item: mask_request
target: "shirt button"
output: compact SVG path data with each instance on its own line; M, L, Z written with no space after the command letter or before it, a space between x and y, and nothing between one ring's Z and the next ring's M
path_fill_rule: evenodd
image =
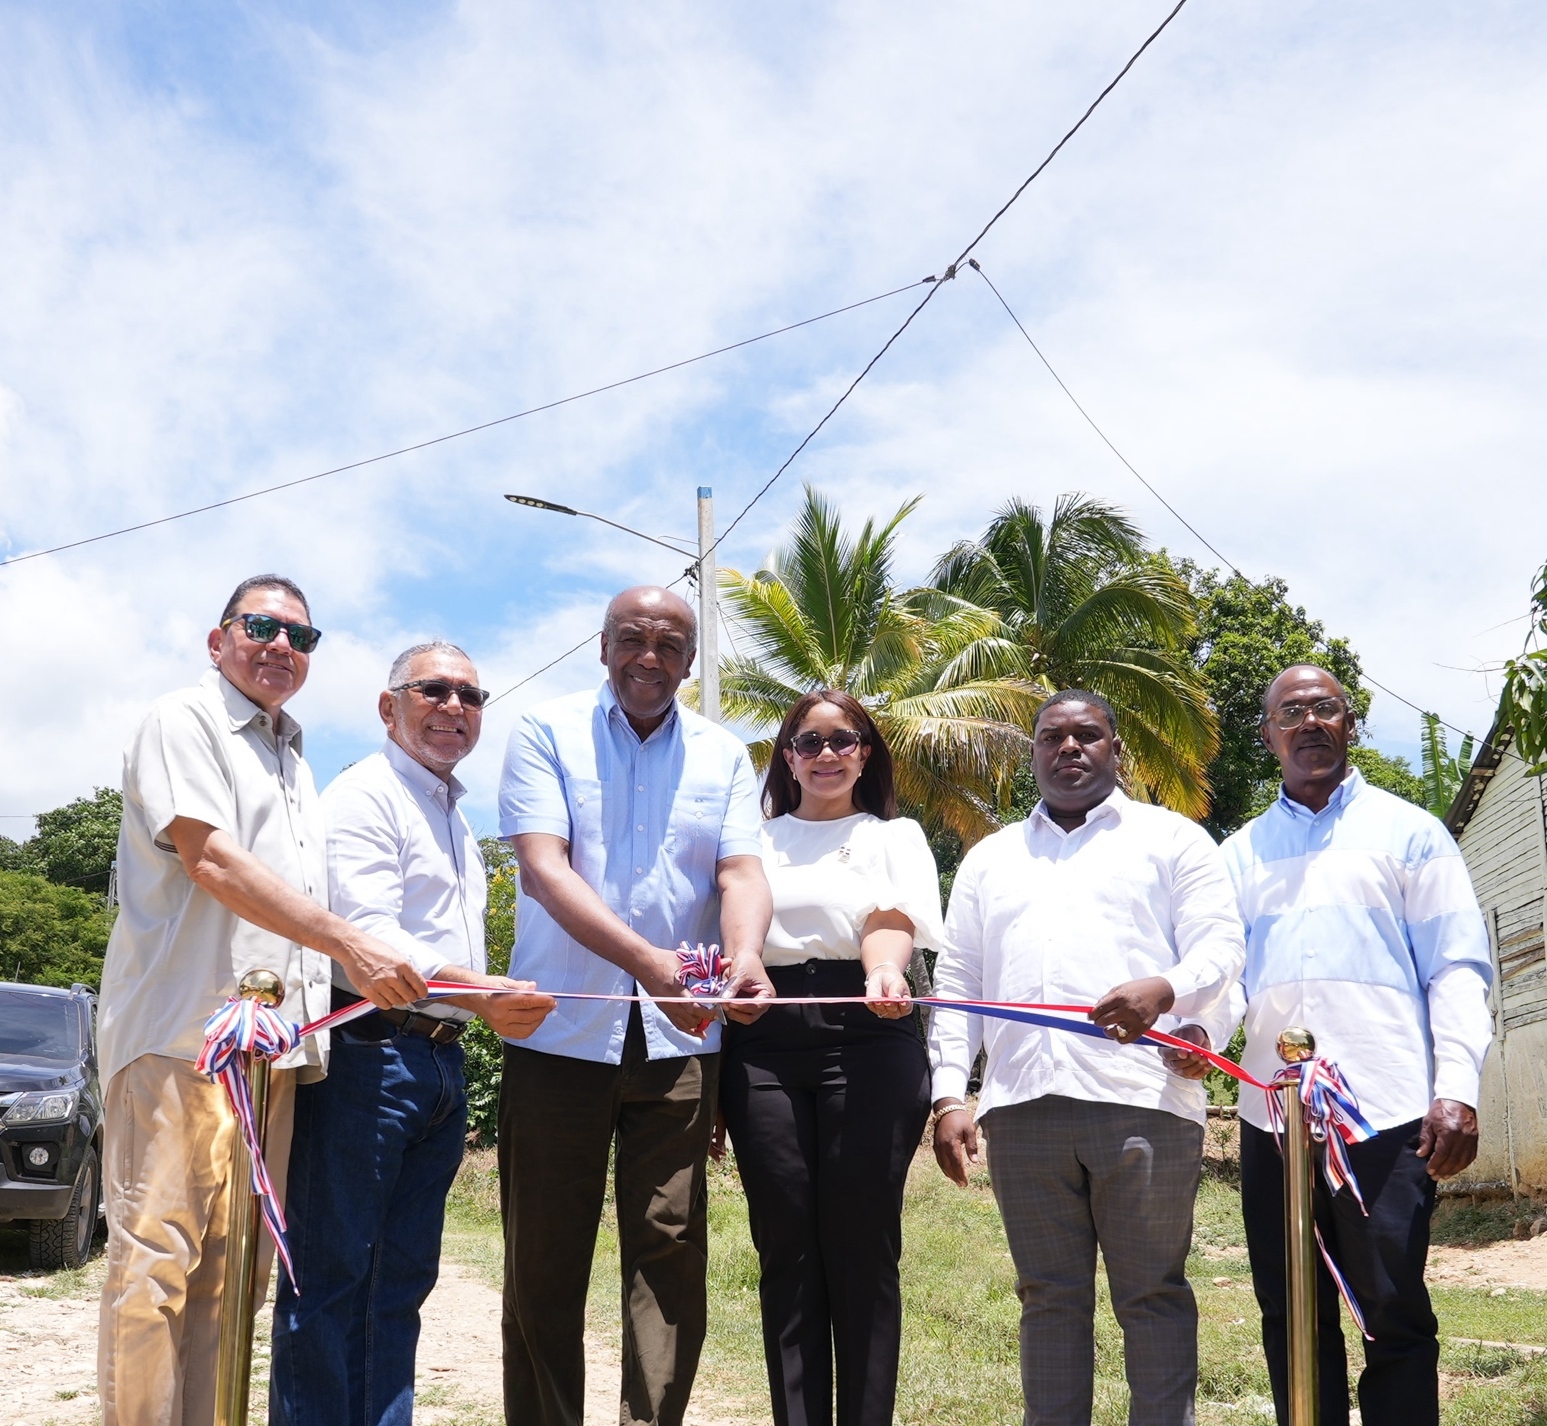
M636 875L643 875L643 867L636 867L635 871Z
M646 789L644 784L638 784L636 790L643 793Z
M636 824L636 831L643 833L645 830L644 824Z

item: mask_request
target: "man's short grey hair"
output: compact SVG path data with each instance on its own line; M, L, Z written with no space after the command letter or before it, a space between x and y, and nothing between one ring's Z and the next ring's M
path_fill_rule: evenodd
M611 641L616 635L618 616L616 606L623 594L632 593L634 590L625 590L608 602L604 616L602 633ZM697 612L689 601L682 600L688 612L689 653L697 653L699 627Z
M471 664L471 659L463 649L449 641L437 639L412 645L398 655L391 666L388 682L389 689L396 689L408 679L412 663L420 655L432 653L445 653L462 658Z

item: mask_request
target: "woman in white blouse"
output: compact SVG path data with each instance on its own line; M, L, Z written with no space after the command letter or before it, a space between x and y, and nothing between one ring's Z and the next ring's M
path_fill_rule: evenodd
M902 1316L898 1276L903 1188L930 1109L929 1073L904 974L915 947L942 945L937 869L920 826L897 816L891 757L869 713L847 693L825 690L806 695L789 710L777 737L764 789L763 857L775 904L763 959L780 998L855 997L844 1005L774 1005L756 1023L726 1025L720 1095L748 1202L752 1235L761 1260L760 1308L776 1426L830 1426L846 1426L887 1426L892 1421Z

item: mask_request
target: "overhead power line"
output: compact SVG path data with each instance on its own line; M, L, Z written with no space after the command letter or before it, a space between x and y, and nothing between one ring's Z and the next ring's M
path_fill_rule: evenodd
M1237 565L1226 556L1172 505L1150 481L1143 476L1111 441L1052 366L1048 359L1032 338L1004 297L976 260L969 259L969 264L984 280L1034 352L1075 408L1117 458L1164 507L1218 559L1238 577L1249 579ZM1432 713L1381 682L1361 669L1361 679L1426 717ZM1433 714L1443 727L1463 737L1475 736ZM1512 749L1505 749L1508 755L1519 757Z
M0 568L55 554L217 510L406 455L665 374L886 299L934 280L927 278L694 356L482 423L339 466L143 522L0 560Z
M748 501L709 547L715 553L751 510L766 495L933 298L944 282L954 279L961 264L1083 126L1146 51L1182 10L1188 0L1180 0L1133 54L1062 138L984 225L943 273L923 279L930 289L786 459ZM589 642L588 638L498 695L505 697L565 659Z
M954 279L961 265L1081 128L1182 10L1188 0L1179 0L1176 5L1130 57L1117 74L1096 97L1080 117L963 249L937 280L933 277L924 280L931 284L928 292L781 465L718 536L711 549L716 550L788 469L940 289L941 283Z

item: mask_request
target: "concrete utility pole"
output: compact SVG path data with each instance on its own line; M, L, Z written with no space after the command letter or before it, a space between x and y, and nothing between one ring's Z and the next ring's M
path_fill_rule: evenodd
M721 722L718 638L718 614L714 516L712 487L700 485L697 492L699 553L698 576L700 603L698 665L700 692L700 712L712 722Z

